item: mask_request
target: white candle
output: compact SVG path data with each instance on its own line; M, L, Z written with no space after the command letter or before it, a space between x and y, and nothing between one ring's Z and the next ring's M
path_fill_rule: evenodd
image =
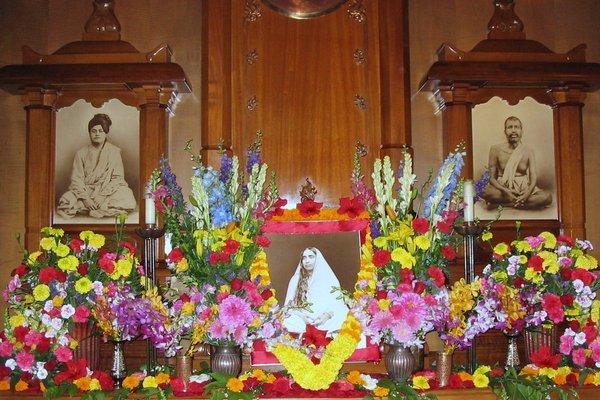
M472 180L465 180L463 187L463 197L465 205L464 212L464 222L472 222L474 219L474 188Z
M155 207L153 197L149 196L145 198L145 223L150 225L151 224L155 224L156 222Z

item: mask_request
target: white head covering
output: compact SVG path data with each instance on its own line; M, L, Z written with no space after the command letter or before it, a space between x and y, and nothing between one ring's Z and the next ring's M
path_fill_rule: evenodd
M315 263L312 275L309 279L306 300L310 305L311 312L304 312L315 318L326 312L333 312L332 318L317 327L322 330L332 331L339 330L348 312L348 308L342 300L337 298L339 293L331 293L334 288L341 286L338 279L319 250L314 248L308 248L316 253ZM286 306L292 304L298 287L302 265L301 259L295 271L289 282L285 302ZM306 327L300 317L292 315L286 319L285 324L291 332L304 332Z

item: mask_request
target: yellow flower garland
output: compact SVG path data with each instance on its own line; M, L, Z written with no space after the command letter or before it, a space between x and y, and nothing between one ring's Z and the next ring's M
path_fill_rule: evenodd
M303 352L296 348L280 343L274 346L272 352L295 380L303 388L313 390L326 389L335 381L344 362L353 354L360 339L362 328L360 323L353 314L349 312L337 336L326 346L319 364L315 365ZM361 250L361 265L357 278L357 282L364 281L368 283L361 288L356 284L353 297L357 299L365 295L374 296L377 276L376 268L372 262L372 246L370 234L367 234L365 242ZM250 275L252 280L260 277L260 285L267 285L271 283L267 259L265 253L260 251L250 268ZM337 210L327 209L321 211L313 220L330 220L349 219L337 214ZM273 218L280 221L301 220L307 220L299 216L298 210L285 210L283 216ZM270 300L275 299L274 295Z

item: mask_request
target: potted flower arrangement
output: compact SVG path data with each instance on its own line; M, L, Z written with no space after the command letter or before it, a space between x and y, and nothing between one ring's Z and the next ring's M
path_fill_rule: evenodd
M219 170L203 164L197 155L191 156L195 164L192 179L192 189L189 203L185 203L181 190L167 161L162 159L160 169L154 172L152 181L153 195L157 209L162 214L166 229L171 235L173 249L167 257L167 263L175 272L177 279L192 290L194 306L192 336L192 347L204 342L212 344L211 365L213 369L238 374L241 367L239 359L240 346L249 345L252 340L262 334L275 334L263 329L266 316L273 314L276 302L269 284L251 274L252 263L262 255L262 247L268 245L268 240L260 234L260 229L271 209L278 199L278 193L273 177L267 185L267 165L260 160L262 135L259 130L253 143L248 150L246 168L248 179L244 183L237 156L232 157L222 150ZM232 352L236 361L231 368ZM189 142L185 149L191 154Z
M416 178L412 170L412 159L408 151L404 151L399 171L397 183L389 157L376 160L372 175L374 191L370 191L361 179L360 164L356 156L353 177L353 193L362 200L371 216L372 261L377 270L377 297L365 303L367 318L367 334L390 345L386 361L390 375L398 379L406 379L414 367L414 359L409 350L410 346L423 346L425 333L433 329L440 303L447 295L445 287L448 263L455 258L455 238L453 234L453 225L459 214L458 210L461 204L457 193L460 189L459 178L464 155L460 148L446 158L422 203L422 209L413 212L413 201L420 193L415 186Z
M564 235L557 237L549 232L543 232L538 235L515 240L511 244L499 243L493 247L493 262L484 268L484 274L492 283L494 289L489 295L498 296L502 304L501 311L497 313L497 328L501 329L511 337L526 329L532 331L540 330L541 325L551 328L559 323L578 319L584 321L590 313L590 308L600 283L591 271L597 267L597 261L585 252L592 247L587 241L575 240ZM538 343L556 350L556 345L552 339L553 334L548 333L549 338ZM532 340L526 340L529 344L528 353L535 351Z

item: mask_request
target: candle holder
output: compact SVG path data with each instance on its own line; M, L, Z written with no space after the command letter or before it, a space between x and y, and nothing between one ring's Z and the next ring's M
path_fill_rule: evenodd
M483 227L473 221L469 221L457 226L456 224L455 229L459 234L463 236L464 260L464 276L467 283L473 282L475 278L475 240L483 231ZM477 362L476 351L476 340L475 337L472 343L468 350L468 364L469 372L473 374Z
M154 224L147 224L145 228L139 228L135 230L136 234L144 240L144 257L143 259L144 271L149 283L149 288L151 289L155 288L157 284L156 275L156 269L158 245L158 239L165 233L164 229L158 227ZM152 343L148 340L147 345L147 370L149 374L153 374L157 363L157 356L156 349Z

